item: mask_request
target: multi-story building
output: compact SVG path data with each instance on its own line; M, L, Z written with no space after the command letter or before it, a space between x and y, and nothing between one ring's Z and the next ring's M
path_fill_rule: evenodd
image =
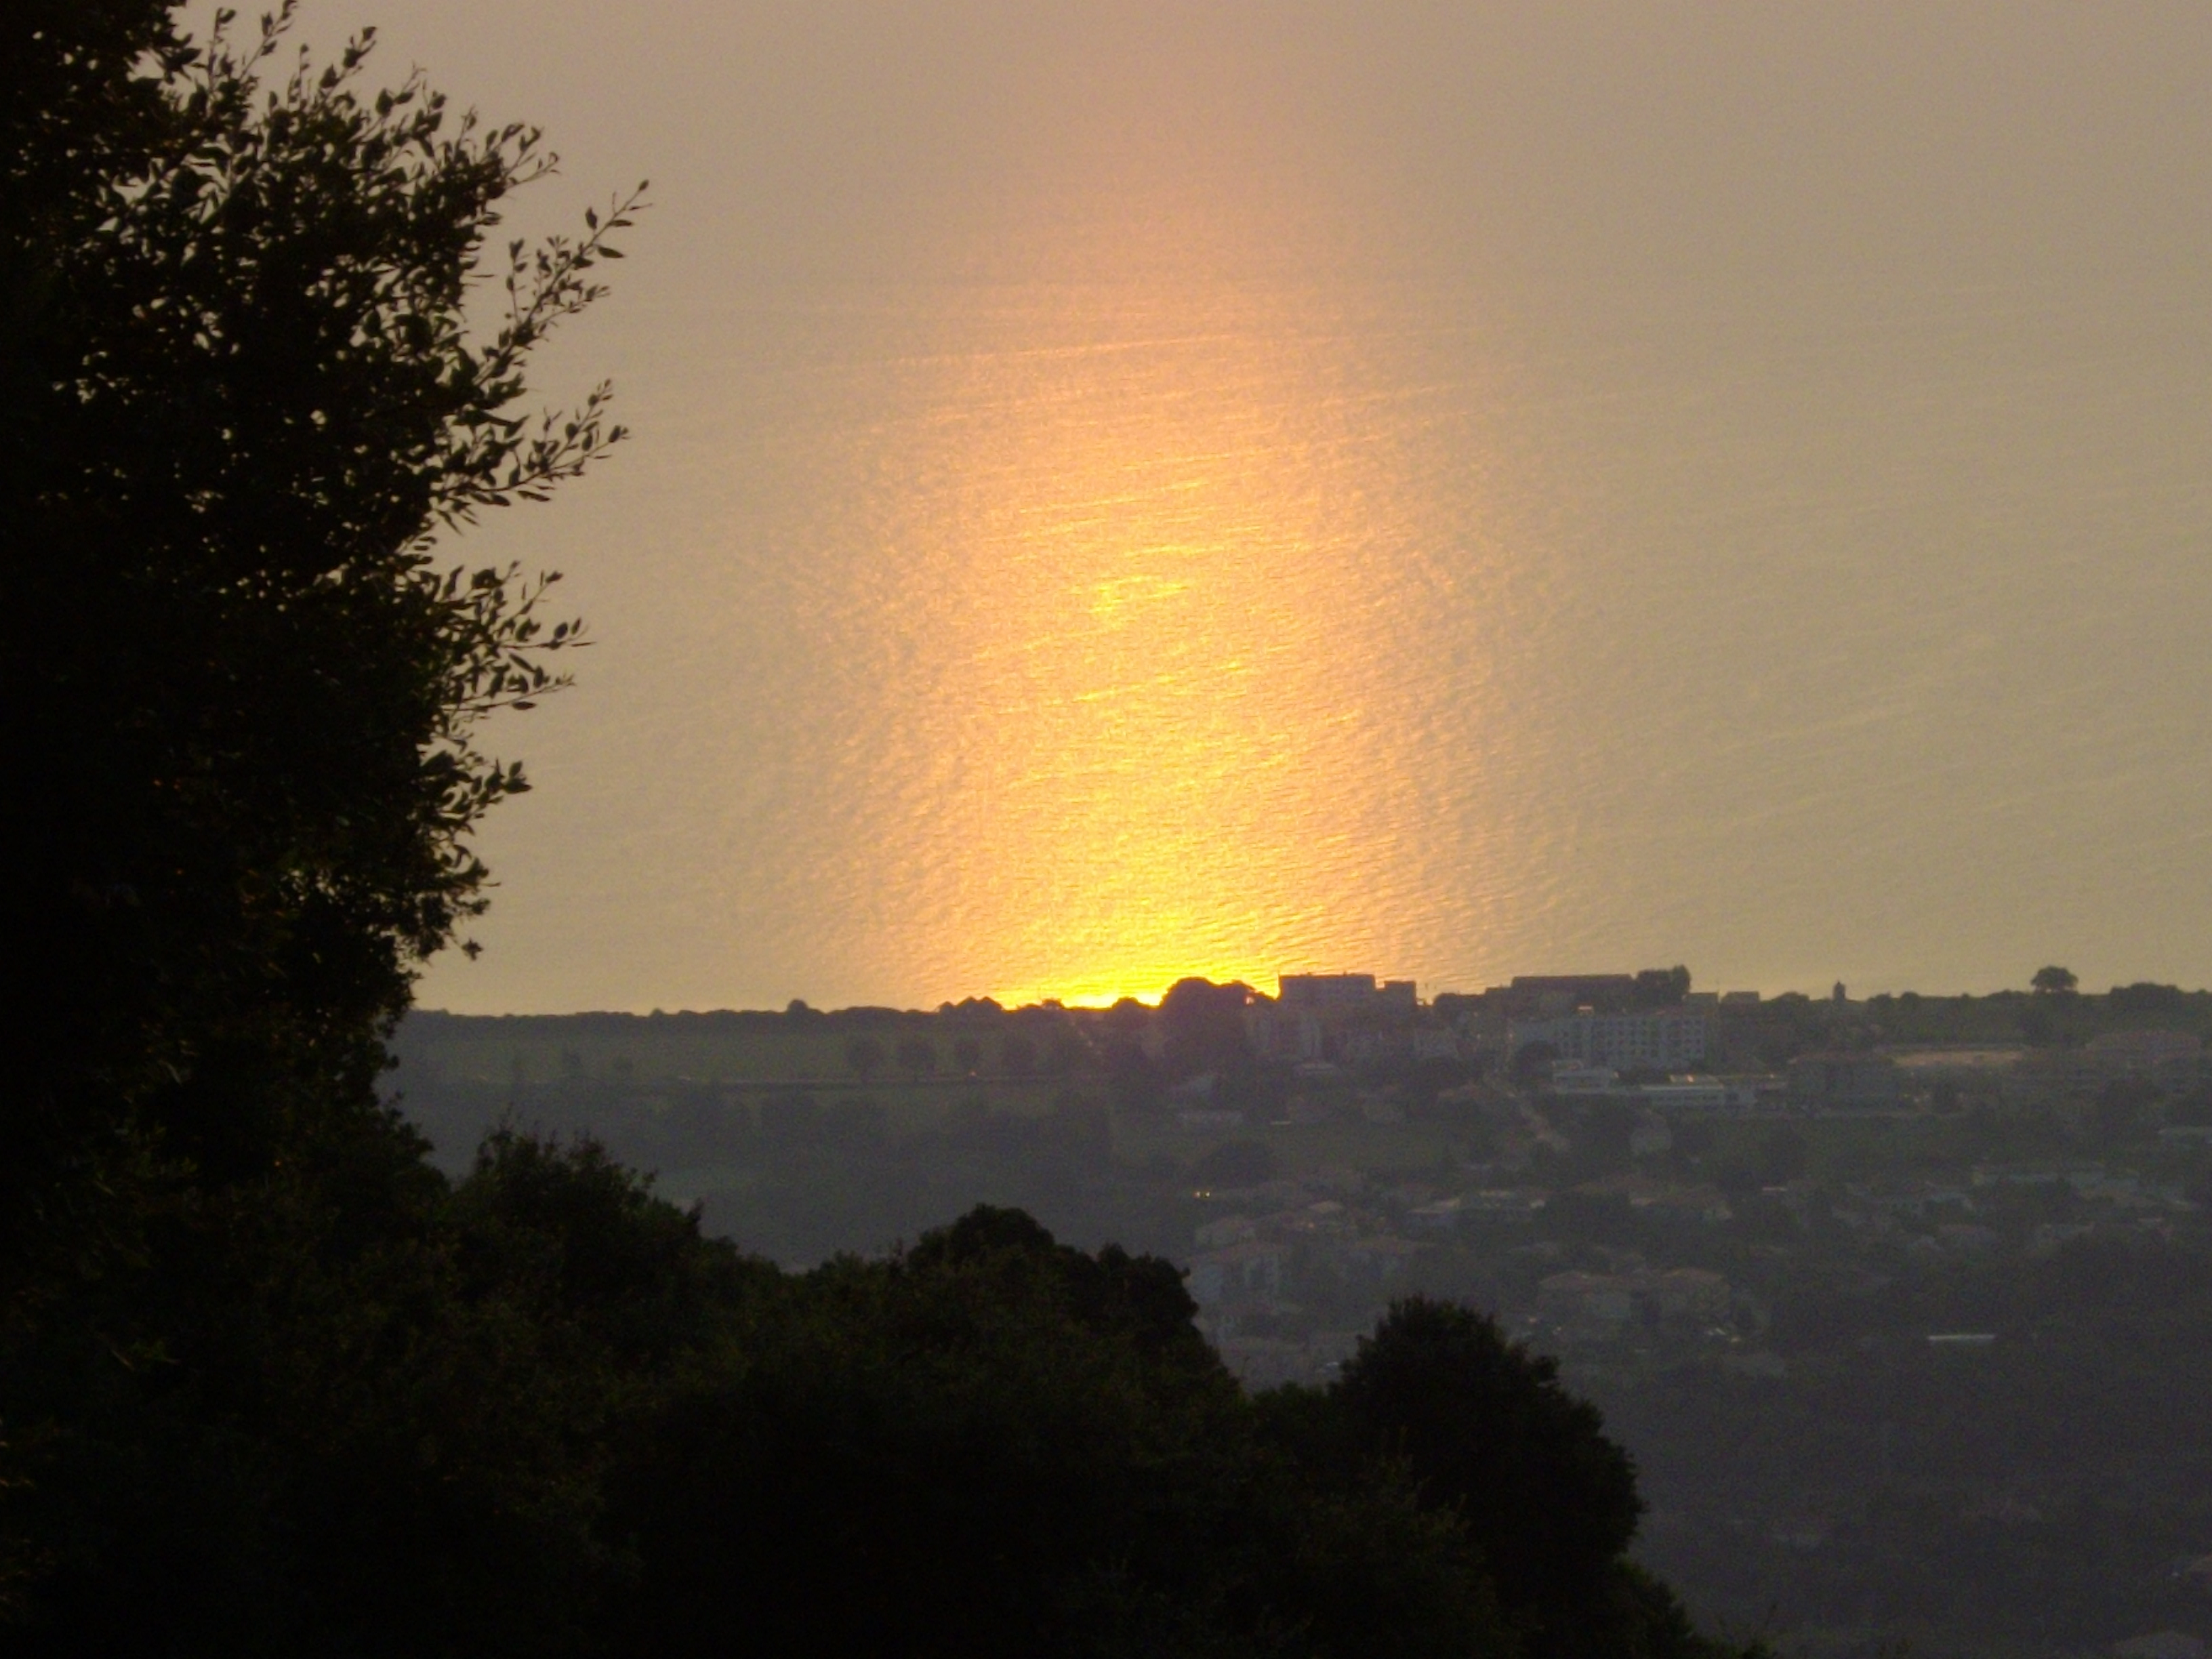
M1790 1061L1788 1069L1789 1101L1793 1108L1812 1110L1856 1110L1893 1109L1904 1103L1899 1069L1894 1060L1885 1054L1858 1053L1802 1054Z
M1312 975L1290 974L1279 977L1279 997L1272 1003L1258 1000L1247 1011L1246 1025L1255 1051L1266 1057L1310 1061L1335 1054L1352 1031L1370 1038L1381 1029L1396 1030L1411 1024L1419 1011L1415 981L1378 981L1366 974Z
M1707 1052L1707 1021L1703 1014L1681 1009L1663 1009L1639 1012L1600 1013L1586 1008L1559 1018L1510 1021L1507 1030L1507 1053L1516 1055L1533 1044L1548 1044L1558 1058L1614 1069L1686 1070L1705 1059Z
M1336 1015L1380 1012L1412 1015L1417 1008L1416 983L1412 980L1377 981L1372 974L1293 974L1279 975L1278 1001L1285 1006Z
M1485 994L1486 1000L1504 1011L1510 1018L1545 1018L1562 1017L1581 1007L1620 1007L1632 1000L1637 989L1636 975L1627 974L1564 975L1516 975L1508 986L1490 988Z

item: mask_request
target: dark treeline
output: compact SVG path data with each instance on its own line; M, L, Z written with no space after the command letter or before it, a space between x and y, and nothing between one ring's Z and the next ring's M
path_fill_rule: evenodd
M499 1137L457 1186L428 1177L406 1137L387 1126L294 1188L283 1211L222 1238L164 1242L150 1272L112 1275L98 1310L75 1306L10 1352L10 1420L37 1425L10 1515L31 1547L8 1644L21 1652L709 1653L800 1653L1705 1654L1670 1595L1622 1559L1640 1510L1627 1460L1551 1374L1474 1314L1415 1301L1401 1307L1333 1389L1246 1396L1199 1336L1176 1270L1154 1259L1069 1249L1018 1212L980 1210L899 1256L788 1275L714 1241L594 1150ZM139 1342L136 1364L99 1346L127 1318Z
M2195 1057L2150 1074L2099 1062L2094 1043L2117 1032L2204 1033L2212 996L2149 984L2082 994L2050 969L2042 989L1971 997L1778 998L1719 1012L1720 1040L1741 1066L1902 1043L1990 1050L1998 1066L1942 1064L1877 1109L1783 1107L1656 1115L1623 1098L1553 1094L1542 1077L1483 1061L1480 1032L1455 1061L1348 1054L1335 1077L1295 1076L1297 1121L1223 1113L1187 1079L1233 1074L1221 1054L1124 1014L1081 1016L1090 1056L1062 1076L1001 1063L1015 1014L866 1016L886 1049L926 1041L941 1059L920 1081L887 1063L864 1084L836 1042L805 1046L820 1019L762 1014L716 1043L669 1047L679 1015L577 1024L422 1018L399 1034L407 1105L461 1155L503 1113L566 1133L587 1125L703 1201L707 1225L791 1261L916 1236L970 1195L1028 1206L1065 1237L1128 1242L1193 1264L1202 1328L1246 1377L1321 1376L1407 1294L1487 1310L1601 1406L1650 1506L1634 1548L1704 1616L1814 1653L1976 1656L2100 1651L2138 1637L2183 1644L2203 1631L2212 1570L2212 1434L2197 1405L2212 1354L2212 1092ZM1707 1273L1711 1300L1668 1311L1655 1273ZM1450 1066L1476 1080L1437 1093L1426 1068ZM1260 1251L1264 1277L1233 1281L1237 1251ZM842 1068L842 1082L760 1081ZM1455 1216L1419 1206L1458 1196Z
M9 701L7 937L33 972L7 1002L0 1165L0 1649L22 1654L407 1655L787 1653L1667 1656L1706 1652L1670 1595L1624 1558L1640 1510L1629 1462L1551 1370L1477 1315L1415 1298L1399 1305L1331 1387L1248 1396L1199 1336L1179 1274L1156 1258L1063 1246L1021 1212L981 1207L894 1255L791 1273L715 1239L592 1144L495 1133L456 1178L375 1091L385 1047L424 959L454 942L483 898L469 833L524 777L477 747L483 718L553 689L545 654L578 637L538 614L543 582L436 562L441 533L573 477L615 438L600 395L542 422L518 416L531 351L591 300L624 202L571 238L513 249L511 287L489 333L471 333L463 308L504 198L546 165L535 134L460 119L422 85L362 91L362 46L328 69L288 66L283 20L194 46L155 0L24 0L0 10L0 316L8 520L0 669Z

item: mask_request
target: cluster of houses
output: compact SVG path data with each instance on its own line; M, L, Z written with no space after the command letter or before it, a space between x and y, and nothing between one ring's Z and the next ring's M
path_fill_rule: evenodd
M1751 1199L1659 1163L1690 1116L1878 1115L1990 1103L2027 1109L2089 1110L2117 1098L2169 1103L2150 1118L2167 1138L2212 1138L2179 1103L2203 1099L2208 1075L2200 1039L2168 1030L2108 1032L2072 1049L2005 1043L1905 1045L1802 1055L1778 1074L1716 1074L1722 1011L1756 994L1696 994L1644 984L1652 975L1519 980L1478 996L1418 1000L1413 983L1360 975L1288 975L1245 1012L1253 1048L1316 1081L1324 1074L1346 1084L1365 1061L1454 1058L1492 1079L1442 1093L1480 1106L1496 1132L1492 1164L1466 1166L1467 1189L1449 1193L1412 1183L1381 1191L1348 1172L1210 1194L1216 1216L1198 1230L1188 1282L1209 1334L1233 1367L1255 1384L1322 1380L1352 1352L1351 1334L1309 1330L1302 1303L1345 1306L1348 1291L1381 1300L1417 1280L1421 1256L1442 1244L1489 1239L1508 1255L1553 1255L1544 1212L1571 1200L1609 1201L1689 1227L1728 1223L1745 1201L1796 1211L1806 1233L1852 1237L1870 1249L1937 1258L2023 1249L2042 1255L2083 1237L2165 1234L2191 1206L2181 1191L2098 1163L1982 1165L1964 1180L1906 1176L1822 1189L1800 1180L1766 1186ZM1737 1341L1755 1310L1722 1273L1598 1249L1599 1271L1584 1246L1575 1268L1544 1275L1517 1313L1530 1339L1556 1348L1619 1346L1660 1339ZM1543 1143L1565 1154L1574 1121L1547 1108L1547 1100L1574 1105L1605 1101L1633 1109L1632 1166L1558 1194L1513 1182ZM1243 1119L1196 1098L1186 1103L1189 1127L1226 1130ZM1362 1090L1358 1103L1377 1122L1393 1121L1382 1097ZM1291 1094L1293 1122L1305 1097Z
M1714 1271L1687 1267L1656 1268L1639 1263L1626 1263L1611 1272L1568 1271L1549 1275L1540 1281L1535 1310L1528 1322L1552 1341L1570 1344L1604 1343L1668 1327L1722 1338L1732 1335L1733 1295L1726 1277Z
M2131 1237L2168 1235L2176 1218L2195 1209L2179 1184L2151 1181L2133 1171L2112 1169L2100 1162L2057 1162L1978 1164L1965 1182L1914 1177L1849 1184L1829 1205L1828 1214L1847 1231L1869 1240L1902 1244L1911 1255L1983 1255L2002 1245L2005 1236L1990 1224L2029 1193L2057 1198L2067 1218L2041 1221L2030 1227L2024 1243L2029 1255L2046 1255L2073 1240L2087 1237ZM1802 1209L1814 1200L1811 1189L1795 1184L1773 1190L1776 1199Z
M1475 1046L1503 1038L1507 1054L1543 1042L1560 1059L1622 1069L1687 1070L1707 1058L1711 1014L1725 999L1712 994L1683 994L1670 1006L1646 1008L1625 1006L1644 992L1637 975L1522 976L1476 995L1444 994L1425 1006L1419 1001L1414 981L1382 980L1366 974L1291 974L1279 976L1276 998L1255 1000L1246 1012L1247 1032L1255 1053L1266 1058L1297 1062L1328 1061L1357 1064L1375 1059L1472 1058ZM1728 999L1757 1000L1757 993L1728 994Z
M1355 1171L1332 1169L1302 1182L1278 1181L1200 1194L1227 1212L1198 1228L1186 1285L1200 1309L1199 1323L1232 1369L1251 1387L1324 1381L1354 1348L1356 1332L1326 1330L1289 1338L1276 1334L1285 1319L1301 1313L1298 1298L1318 1285L1368 1292L1377 1301L1402 1289L1411 1265L1457 1223L1458 1204L1423 1184L1404 1184L1377 1192Z
M1915 1044L1800 1055L1778 1075L1709 1074L1719 1055L1716 1018L1727 1007L1759 1002L1757 992L1680 993L1644 1006L1647 975L1522 976L1474 996L1442 995L1424 1006L1412 981L1378 981L1373 975L1283 975L1275 999L1255 999L1245 1017L1255 1052L1311 1071L1440 1057L1478 1065L1502 1060L1533 1086L1556 1096L1614 1097L1662 1113L1858 1113L1907 1110L1935 1100L1983 1101L2030 1109L2093 1097L2117 1079L2137 1080L2171 1097L2201 1089L2207 1078L2203 1042L2191 1033L2151 1030L2102 1033L2079 1048L2032 1048L2023 1043ZM2178 1135L2212 1139L2212 1128L2181 1125Z
M1370 1195L1356 1173L1336 1170L1305 1182L1281 1181L1200 1194L1230 1208L1228 1213L1198 1228L1188 1286L1202 1308L1238 1306L1275 1311L1285 1302L1297 1277L1324 1274L1339 1283L1389 1291L1425 1248L1456 1228L1462 1200L1419 1184L1402 1185Z
M2200 1088L2204 1079L2203 1041L2194 1034L2151 1030L2104 1033L2078 1048L2032 1048L2023 1044L1896 1045L1880 1052L1850 1056L1808 1056L1791 1063L1790 1095L1793 1103L1814 1108L1850 1109L1898 1108L1908 1101L1943 1095L2021 1109L2043 1108L2095 1095L2114 1083L2131 1081L2167 1098L2183 1096Z
M1317 1285L1370 1292L1377 1302L1403 1287L1422 1253L1448 1240L1529 1238L1533 1224L1560 1195L1528 1188L1486 1188L1446 1196L1419 1183L1370 1191L1350 1171L1332 1171L1304 1182L1281 1181L1204 1194L1228 1211L1197 1229L1188 1284L1200 1309L1200 1322L1230 1364L1253 1385L1321 1381L1352 1351L1351 1334L1328 1330L1291 1338L1279 1334ZM2163 1237L2192 1205L2180 1189L2100 1162L2062 1162L1978 1164L1963 1181L1907 1176L1824 1190L1801 1180L1764 1188L1758 1200L1796 1212L1806 1224L1831 1225L1865 1243L1932 1258L1983 1255L2008 1244L2041 1255L2082 1237ZM1603 1270L1578 1267L1542 1276L1520 1326L1526 1336L1553 1349L1601 1348L1662 1338L1736 1343L1748 1309L1726 1276L1711 1269L1651 1265L1632 1251L1602 1251ZM1634 1170L1576 1187L1576 1196L1617 1200L1688 1224L1730 1220L1729 1200L1711 1185L1684 1184ZM2049 1189L2065 1218L2036 1222L2022 1238L2014 1218L2023 1192ZM1558 1244L1523 1243L1518 1253L1557 1255Z
M1253 1385L1321 1380L1350 1352L1351 1334L1327 1331L1293 1339L1275 1334L1315 1290L1365 1291L1378 1301L1404 1288L1421 1255L1451 1238L1486 1233L1506 1239L1536 1220L1553 1196L1540 1189L1500 1188L1446 1195L1418 1182L1372 1190L1355 1172L1332 1170L1304 1182L1279 1181L1199 1194L1227 1212L1198 1227L1186 1284L1200 1309L1200 1324L1231 1365ZM1693 1268L1651 1268L1632 1257L1611 1273L1563 1272L1542 1279L1531 1324L1547 1342L1601 1343L1656 1329L1702 1333L1729 1319L1732 1291L1723 1275ZM1638 1207L1657 1205L1696 1220L1726 1220L1726 1201L1711 1188L1680 1188L1633 1175L1600 1186Z
M1255 1001L1246 1012L1246 1030L1255 1052L1261 1057L1301 1064L1329 1063L1363 1065L1378 1061L1466 1057L1467 1034L1448 1024L1419 1021L1420 1006L1413 981L1380 981L1365 974L1293 975L1280 975L1273 1001Z

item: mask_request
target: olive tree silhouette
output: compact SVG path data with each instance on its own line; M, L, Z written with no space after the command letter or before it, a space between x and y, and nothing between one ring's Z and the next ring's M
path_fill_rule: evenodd
M887 1058L883 1045L873 1037L855 1037L846 1045L844 1054L848 1067L866 1085L881 1067Z
M547 658L581 643L577 624L543 615L552 574L454 562L443 544L488 509L543 499L621 439L602 385L571 411L530 415L526 368L540 344L602 294L595 276L639 196L586 216L583 234L486 250L506 198L554 166L537 132L458 116L417 77L372 96L359 89L368 35L326 67L279 68L291 6L240 40L225 21L197 45L146 0L76 6L33 0L0 22L0 488L8 501L9 550L0 580L0 694L9 709L0 907L12 947L40 967L6 1008L5 1155L0 1158L0 1294L57 1253L96 1248L113 1206L159 1170L239 1168L274 1154L248 1126L257 1076L316 1074L364 1097L382 1060L376 1031L406 1007L418 969L484 908L487 872L471 837L492 807L528 787L522 768L481 747L486 717L528 706L562 681ZM499 296L482 329L470 317L477 290Z
M916 1083L937 1072L939 1060L936 1047L927 1039L919 1036L909 1036L901 1040L896 1046L895 1055L896 1064Z
M554 166L537 131L460 115L419 78L366 89L367 33L325 65L288 52L292 6L241 32L228 13L194 41L159 0L15 0L0 9L0 697L6 708L0 927L32 973L0 1016L0 1420L41 1425L0 1450L0 1597L76 1597L51 1616L77 1651L400 1650L398 1601L443 1627L431 1576L378 1607L349 1603L356 1634L272 1635L279 1621L391 1566L379 1526L404 1513L417 1540L474 1511L551 1517L576 1487L559 1455L522 1452L567 1432L499 1382L478 1397L514 1419L439 1496L377 1445L358 1401L386 1401L413 1445L466 1434L458 1395L438 1396L437 1359L400 1375L392 1354L453 1355L469 1317L436 1281L446 1185L375 1086L421 968L485 908L488 876L473 837L490 810L528 787L521 766L489 751L487 721L555 690L579 626L544 614L553 574L460 560L447 544L488 510L546 498L621 439L603 385L568 411L538 412L526 371L550 335L593 302L636 192L542 243L495 240L508 198ZM522 1641L578 1562L543 1527L536 1570L478 1528L438 1570L504 1604ZM325 1554L313 1493L347 1510L359 1549ZM96 1626L167 1618L171 1628L108 1640Z

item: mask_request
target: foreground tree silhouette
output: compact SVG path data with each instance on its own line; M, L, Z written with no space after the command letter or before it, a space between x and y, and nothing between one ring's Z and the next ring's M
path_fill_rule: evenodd
M584 236L485 255L503 198L551 166L534 132L458 118L418 81L374 96L356 90L366 38L326 69L281 64L290 9L240 42L227 23L194 46L150 0L26 0L0 10L0 653L6 724L0 915L25 976L4 1005L0 1150L0 1488L15 1516L0 1589L37 1577L81 1613L118 1600L118 1563L172 1589L179 1629L226 1594L222 1559L268 1570L266 1528L301 1542L313 1531L278 1499L308 1442L343 1436L343 1412L303 1414L338 1305L376 1306L368 1261L421 1245L443 1188L374 1093L384 1031L405 1006L415 970L483 905L470 831L525 778L478 747L482 720L557 683L544 657L577 638L538 614L548 577L450 566L435 541L484 508L542 496L617 439L601 388L570 415L524 417L525 364L550 331L588 304L629 204L590 219ZM483 332L464 315L474 289L493 304ZM260 1391L289 1365L299 1389L283 1401ZM262 1610L280 1626L293 1611L272 1587ZM53 1541L111 1540L96 1560ZM524 1485L567 1475L507 1465ZM228 1413L234 1455L213 1449Z
M880 1068L887 1057L882 1043L872 1037L861 1036L853 1039L846 1045L845 1057L848 1066L865 1085Z
M595 1148L495 1134L453 1185L371 1086L416 968L482 906L470 830L523 779L477 747L481 720L554 684L542 653L575 641L536 617L544 581L438 563L434 538L484 507L540 496L615 440L598 393L572 416L520 421L524 362L550 327L588 303L621 204L578 240L508 252L500 320L472 336L463 310L501 200L546 165L534 134L454 121L422 87L357 94L364 44L327 70L273 74L284 18L246 46L191 46L147 0L23 0L0 10L0 476L8 490L0 684L9 698L5 920L34 978L9 1003L0 1109L0 1648L22 1654L482 1656L708 1651L1510 1656L1514 1619L1560 1654L1549 1585L1581 1586L1619 1528L1552 1515L1611 1488L1524 1475L1508 1449L1439 1426L1453 1400L1483 1405L1449 1322L1408 1369L1263 1411L1200 1340L1172 1266L1065 1248L1018 1212L981 1210L895 1259L788 1276L716 1242ZM1659 1653L1644 1626L1589 1626L1592 1653ZM1530 1553L1493 1559L1485 1530L1525 1503ZM1498 1589L1509 1558L1538 1589Z
M1258 1402L1271 1434L1316 1476L1353 1491L1384 1474L1409 1479L1424 1508L1449 1516L1487 1569L1510 1640L1528 1659L1588 1659L1621 1654L1688 1659L1720 1651L1698 1633L1673 1594L1626 1558L1642 1508L1630 1459L1604 1433L1598 1412L1559 1385L1556 1363L1510 1342L1492 1319L1466 1309L1417 1297L1395 1303L1328 1389L1282 1389Z
M898 1041L895 1052L896 1064L917 1084L926 1076L933 1075L938 1067L938 1054L934 1044L926 1038L917 1036L910 1036Z
M1461 1308L1419 1300L1395 1304L1346 1369L1335 1400L1352 1431L1371 1454L1402 1456L1425 1497L1451 1507L1463 1520L1495 1576L1502 1601L1531 1653L1565 1655L1607 1650L1620 1596L1615 1567L1633 1536L1642 1507L1627 1455L1603 1435L1598 1412L1559 1384L1556 1363L1510 1344L1493 1321Z
M1022 1659L1036 1655L1506 1656L1510 1650L1480 1560L1459 1527L1386 1470L1329 1492L1263 1442L1249 1405L1192 1325L1194 1306L1171 1266L1109 1249L1092 1256L1062 1245L1021 1212L980 1208L887 1263L840 1262L786 1286L753 1326L748 1361L682 1393L659 1418L644 1456L616 1481L614 1524L637 1542L645 1577L614 1619L617 1650L664 1659L744 1650L768 1655L880 1654Z
M326 69L279 65L289 9L252 38L186 44L160 3L33 2L7 9L0 59L0 289L4 289L6 558L0 570L0 690L9 708L4 904L9 938L40 969L9 1002L0 1208L8 1293L25 1294L40 1268L75 1271L120 1221L104 1199L183 1167L243 1177L276 1156L283 1095L315 1079L367 1091L379 1026L404 1007L415 968L480 908L484 869L467 848L470 830L525 778L477 747L482 718L550 688L546 654L577 642L573 625L540 619L546 578L442 562L435 539L486 507L541 496L623 434L605 422L604 386L572 415L522 418L525 362L550 331L597 297L592 276L628 204L568 239L484 260L502 198L551 166L535 132L457 118L417 81L373 97L356 92L366 37ZM487 276L503 285L490 328L472 333L464 308Z

